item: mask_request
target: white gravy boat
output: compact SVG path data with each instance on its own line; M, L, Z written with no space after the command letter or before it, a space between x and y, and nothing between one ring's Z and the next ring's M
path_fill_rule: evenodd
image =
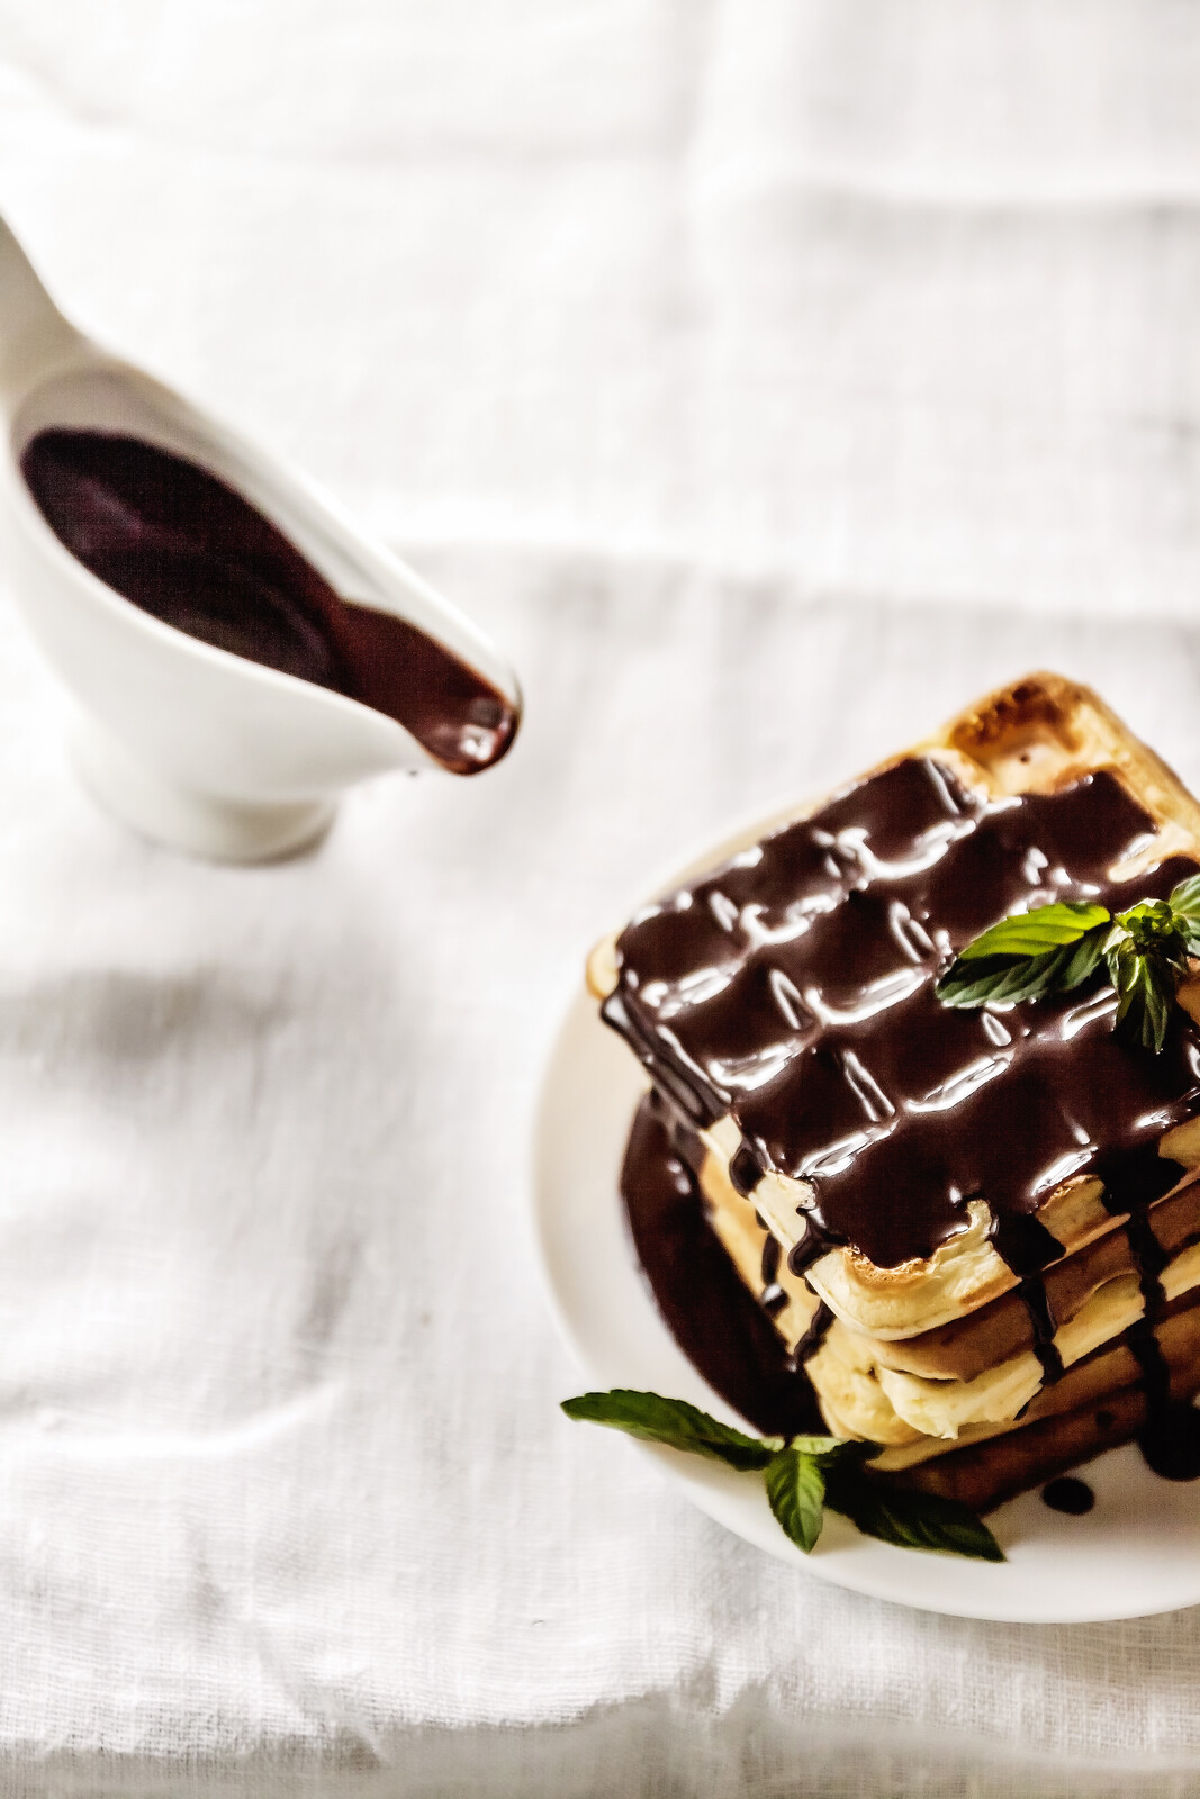
M397 718L335 690L218 648L152 615L93 573L56 535L35 500L20 464L31 441L44 431L92 432L137 438L200 465L262 513L341 597L409 623L480 677L519 721L521 694L514 673L470 622L385 548L368 540L307 480L136 367L103 351L78 332L53 304L10 230L0 220L0 403L8 432L8 454L0 454L0 521L8 548L4 568L31 632L80 709L74 744L77 769L93 796L143 835L196 855L231 861L258 861L294 852L322 835L343 788L384 771L441 768L441 764Z

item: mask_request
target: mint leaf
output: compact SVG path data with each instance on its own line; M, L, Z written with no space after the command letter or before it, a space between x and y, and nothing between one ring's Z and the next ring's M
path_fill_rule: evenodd
M1180 933L1184 937L1189 951L1200 955L1200 874L1179 882L1172 890L1169 903Z
M1150 953L1158 952L1182 963L1186 953L1184 939L1173 907L1169 901L1144 900L1115 916L1110 944L1118 943L1127 935L1140 950Z
M990 1530L968 1506L941 1496L896 1486L886 1479L858 1470L838 1469L827 1470L825 1504L850 1519L862 1533L892 1545L949 1553L990 1562L1003 1562L1006 1557Z
M1171 901L1143 901L1116 916L1105 950L1108 972L1118 997L1118 1024L1133 1041L1159 1054L1163 1048L1178 985L1187 968L1187 938Z
M589 1421L618 1429L643 1440L714 1458L742 1471L764 1469L784 1446L782 1438L755 1438L725 1424L687 1402L665 1399L655 1393L620 1389L607 1392L591 1392L562 1402L562 1410L572 1419Z
M1200 955L1200 878L1199 874L1176 884L1169 901L1143 900L1112 918L1104 907L1087 903L1058 902L1001 920L967 944L937 983L936 994L948 1006L965 1008L1032 1000L1079 986L1104 961L1118 1000L1117 1026L1135 1043L1158 1054L1164 1047L1179 984L1188 971L1189 954Z
M1107 960L1110 977L1118 995L1118 1024L1133 1041L1157 1054L1163 1049L1178 982L1177 971L1157 956L1141 951L1128 939L1108 952Z
M1102 926L1078 944L1033 958L998 957L968 961L957 960L941 978L936 989L939 1000L949 1006L967 1010L990 1004L1009 1004L1040 999L1053 992L1070 990L1088 977L1097 966L1103 953L1107 927Z
M836 1461L849 1460L861 1461L876 1446L860 1440L850 1440L829 1436L801 1436L790 1438L788 1447L810 1458L824 1466Z
M973 1009L989 1003L1012 1003L1044 997L1047 993L1070 990L1089 977L1101 960L1112 919L1106 908L1085 903L1056 903L1005 919L988 929L966 946L937 983L936 993L945 1005Z
M1034 957L1077 941L1095 928L1111 922L1111 915L1106 908L1086 902L1057 902L1003 919L983 932L960 952L960 959L974 959L1002 954L1020 957Z
M619 1389L608 1392L592 1392L561 1402L566 1416L618 1428L638 1438L718 1459L744 1472L763 1471L768 1501L781 1528L802 1551L809 1554L820 1537L825 1506L846 1515L863 1533L898 1546L938 1550L993 1561L1005 1559L989 1529L967 1507L940 1497L893 1486L886 1477L870 1475L861 1464L879 1446L830 1436L799 1436L786 1443L781 1437L754 1438L723 1423L687 1402L665 1399L652 1392Z
M821 1464L815 1457L800 1450L793 1443L776 1454L765 1470L765 1487L772 1512L787 1536L807 1555L814 1547L822 1530L825 1477Z

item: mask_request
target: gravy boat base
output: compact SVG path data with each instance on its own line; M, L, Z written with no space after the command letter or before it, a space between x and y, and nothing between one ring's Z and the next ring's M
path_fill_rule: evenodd
M254 803L204 794L163 779L90 716L79 713L70 728L68 743L71 762L84 790L102 810L142 838L195 858L222 863L247 864L282 860L314 848L329 831L337 810L334 799Z

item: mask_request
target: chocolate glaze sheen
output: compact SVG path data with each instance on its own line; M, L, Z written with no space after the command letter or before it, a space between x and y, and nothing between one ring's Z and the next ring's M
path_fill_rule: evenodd
M966 1226L972 1199L987 1201L995 1248L1014 1272L1046 1383L1062 1373L1042 1272L1063 1250L1036 1215L1046 1195L1066 1178L1095 1175L1104 1180L1106 1204L1131 1216L1128 1232L1145 1304L1144 1322L1125 1338L1141 1365L1148 1417L1141 1442L1151 1466L1172 1479L1200 1476L1200 1414L1175 1404L1154 1328L1162 1314L1162 1256L1144 1213L1179 1177L1180 1167L1156 1153L1164 1131L1200 1109L1200 1044L1189 1019L1175 1015L1164 1054L1155 1057L1114 1033L1115 1000L1100 971L1080 990L1034 1004L969 1012L944 1009L933 989L951 954L1001 916L1056 899L1096 899L1116 911L1142 897L1165 897L1197 864L1177 857L1122 885L1108 871L1144 846L1154 822L1111 773L1095 772L1053 793L987 800L968 792L936 758L911 757L849 789L811 818L786 828L714 873L643 910L618 940L619 986L603 1011L693 1128L730 1113L743 1139L730 1167L735 1187L750 1196L765 1170L775 1169L808 1185L807 1230L788 1259L795 1274L830 1246L851 1245L882 1267L928 1256ZM641 1203L635 1188L650 1152L636 1131L622 1187L631 1219ZM674 1324L686 1350L696 1328L687 1272L680 1275L688 1318ZM726 1380L713 1383L745 1411Z
M475 774L497 762L512 744L519 718L514 708L484 677L412 623L343 598L257 508L210 472L174 453L129 435L57 428L38 432L20 458L25 482L44 519L65 547L100 580L151 616L219 649L350 697L400 722L444 768L461 775Z
M813 1195L806 1217L812 1250L848 1243L882 1267L929 1255L966 1225L970 1200L987 1200L998 1251L1021 1276L1035 1272L1062 1252L1035 1215L1046 1191L1070 1175L1101 1173L1119 1209L1143 1207L1178 1172L1156 1155L1161 1134L1200 1102L1200 1056L1190 1023L1174 1021L1164 1055L1150 1056L1113 1033L1115 999L1099 976L1073 993L1013 1008L958 1011L940 1005L933 988L940 966L979 931L1014 910L1055 899L1101 898L1116 909L1144 895L1164 895L1196 865L1178 857L1124 886L1112 883L1107 870L1145 842L1153 821L1112 776L1097 772L1055 793L984 803L929 758L912 758L860 784L819 812L639 915L619 939L620 982L605 1017L629 1038L657 1082L701 1125L730 1112L743 1137L731 1173L746 1193L767 1168L803 1180Z

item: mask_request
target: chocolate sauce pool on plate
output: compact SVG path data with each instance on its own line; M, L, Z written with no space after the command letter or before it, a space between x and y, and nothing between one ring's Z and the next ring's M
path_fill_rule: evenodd
M93 574L148 615L214 647L357 700L403 725L442 766L459 775L475 774L499 761L511 744L519 721L515 709L484 677L417 627L398 617L343 598L276 527L227 483L184 457L133 436L56 427L36 433L24 450L20 467L32 497L57 538Z
M729 1172L748 1198L769 1169L806 1183L805 1232L788 1259L795 1274L832 1246L852 1245L882 1268L929 1255L967 1226L970 1201L987 1201L994 1247L1016 1276L1045 1383L1062 1373L1043 1273L1064 1251L1036 1214L1046 1194L1069 1178L1100 1177L1110 1209L1130 1216L1128 1234L1145 1306L1145 1322L1125 1339L1141 1366L1148 1418L1141 1442L1152 1467L1200 1469L1200 1424L1191 1407L1175 1408L1154 1327L1162 1315L1162 1254L1145 1213L1183 1173L1157 1150L1164 1131L1200 1110L1200 1043L1189 1019L1177 1012L1159 1057L1113 1033L1115 1002L1101 969L1080 989L1033 1004L962 1012L942 1007L933 984L952 953L1001 916L1055 899L1098 900L1115 912L1143 897L1165 897L1197 864L1179 856L1126 883L1114 883L1108 870L1138 852L1155 829L1152 819L1112 774L1100 770L1050 794L981 799L932 757L911 757L845 791L823 808L637 914L618 942L619 985L603 1009L692 1132L729 1114L742 1135ZM745 1306L712 1296L709 1276L694 1274L678 1217L667 1260L643 1209L641 1184L654 1181L651 1126L636 1124L621 1184L638 1248L660 1303L689 1357L734 1365L728 1339L745 1325L763 1359L762 1310L736 1283ZM742 1404L727 1373L711 1383L764 1429L783 1430L775 1400ZM780 1342L766 1369L776 1395L785 1354ZM691 1231L708 1232L693 1193Z
M1044 1503L1051 1509L1072 1516L1082 1516L1092 1511L1095 1501L1095 1496L1090 1486L1082 1480L1071 1476L1064 1476L1051 1481L1044 1487L1042 1495Z
M621 1184L634 1245L662 1315L682 1349L707 1382L764 1434L790 1435L824 1430L810 1383L792 1370L785 1347L766 1314L740 1280L728 1256L706 1223L695 1177L672 1143L671 1129L660 1108L648 1097L638 1110L628 1144Z

